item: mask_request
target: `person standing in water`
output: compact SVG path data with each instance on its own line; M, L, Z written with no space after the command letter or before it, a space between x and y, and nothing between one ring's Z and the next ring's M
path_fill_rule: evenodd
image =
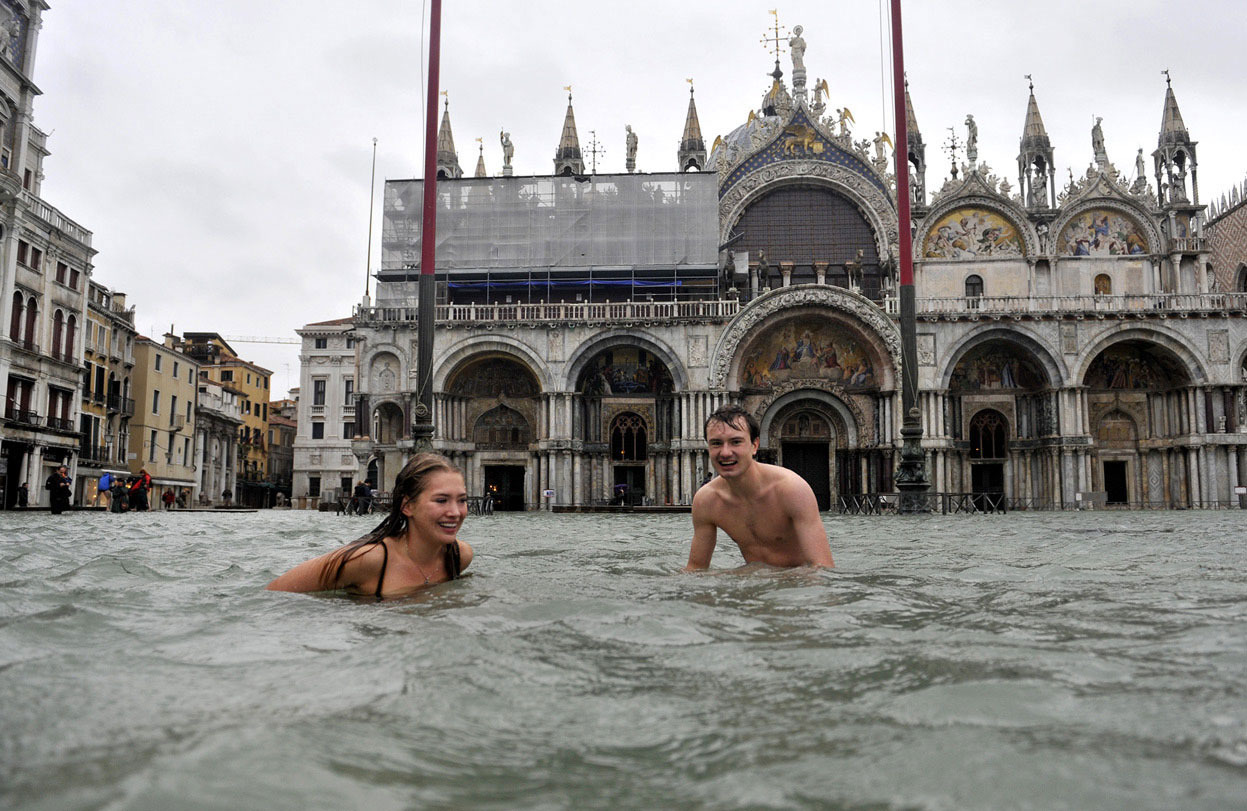
M48 478L44 486L49 492L50 514L60 514L68 510L71 502L72 488L72 481L68 474L68 468L64 465L60 465Z
M759 447L759 427L752 415L738 405L720 408L707 418L704 431L713 468L718 475L695 492L692 505L693 538L686 571L708 569L720 528L738 545L746 562L785 567L812 566L833 568L833 559L814 493L807 482L796 473L785 468L756 461L754 457Z
M268 584L269 591L308 592L344 589L351 593L381 598L403 595L426 586L456 579L474 558L471 546L456 537L468 512L466 487L462 473L443 456L424 452L412 458L399 473L394 485L391 512L371 533L332 552L297 565Z

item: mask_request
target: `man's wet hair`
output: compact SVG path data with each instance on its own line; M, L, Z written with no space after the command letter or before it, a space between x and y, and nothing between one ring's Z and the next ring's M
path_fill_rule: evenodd
M732 427L739 428L739 422L743 419L748 429L751 442L758 439L760 435L760 427L754 416L740 405L732 404L721 407L709 415L706 420L703 429L704 436L708 437L708 428L711 423L716 421Z

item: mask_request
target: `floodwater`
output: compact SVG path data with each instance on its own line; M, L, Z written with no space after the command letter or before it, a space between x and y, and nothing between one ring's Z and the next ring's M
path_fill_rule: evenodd
M1222 809L1247 807L1247 512L1045 513L907 518L825 516L838 566L834 571L728 571L741 561L730 541L721 538L713 574L681 574L691 533L688 515L594 515L508 514L469 518L462 534L478 551L470 576L403 600L381 603L261 591L272 575L370 529L371 520L305 512L0 515L0 806L37 809L355 808L508 809L834 808L875 809Z

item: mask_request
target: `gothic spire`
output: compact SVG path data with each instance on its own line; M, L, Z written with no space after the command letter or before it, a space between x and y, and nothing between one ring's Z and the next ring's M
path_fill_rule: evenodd
M584 164L580 148L574 115L571 90L570 86L565 88L569 92L567 109L561 137L554 160L556 175L584 175Z
M478 160L475 171L475 177L486 177L487 175L485 163L483 157L483 143L479 145ZM482 139L476 139L479 141Z
M448 98L447 96L438 136L437 147L437 179L461 178L463 173L458 161L457 154L455 149L448 109Z
M1196 142L1192 140L1184 124L1171 84L1170 71L1164 70L1167 84L1157 149L1153 153L1157 184L1158 202L1163 207L1170 205L1198 205Z
M925 147L915 115L910 95L908 79L905 78L905 99L907 139L907 157L913 168L911 175L911 198L914 205L921 206L925 204Z
M700 171L705 167L707 154L700 127L693 95L692 79L688 79L690 86L690 97L683 134L678 153L678 164L681 172L693 169Z
M1019 168L1019 188L1026 206L1036 208L1052 208L1055 201L1053 158L1054 151L1042 120L1033 88L1033 81L1030 81L1028 103L1019 150L1018 162Z

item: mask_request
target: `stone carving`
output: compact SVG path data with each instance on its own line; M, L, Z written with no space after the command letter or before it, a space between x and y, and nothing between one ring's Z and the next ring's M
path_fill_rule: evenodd
M630 173L634 172L636 167L636 157L638 142L638 137L632 129L630 125L626 125L626 171Z
M509 133L505 131L500 131L500 140L503 153L503 176L510 176L512 173L512 160L514 153L514 148Z
M1060 336L1062 352L1066 354L1074 355L1078 354L1077 333L1077 325L1073 323L1062 323L1060 326Z
M916 336L917 344L917 357L919 365L926 366L935 366L935 358L936 336L933 334L919 334Z
M1097 167L1104 169L1109 165L1109 162L1105 147L1104 138L1101 126L1102 118L1097 116L1092 129L1091 134L1094 157Z
M967 159L969 163L970 168L974 168L977 163L977 148L978 128L972 114L967 114L965 121L968 131L967 141L965 146Z
M859 248L854 259L844 264L844 268L849 282L850 288L856 290L860 288L864 255L864 249Z
M729 370L741 346L755 331L763 321L780 312L799 307L825 307L842 312L861 322L869 334L873 333L885 346L894 370L899 370L901 366L900 334L898 325L871 302L855 294L840 288L828 287L802 287L785 288L754 300L738 314L721 336L712 356L709 384L711 388L725 388Z
M1213 330L1208 332L1208 346L1209 360L1214 363L1223 364L1228 364L1230 360L1228 330Z
M794 84L796 84L796 77L798 73L804 73L805 69L804 62L804 55L806 48L806 42L802 37L803 27L799 25L793 27L793 35L789 41L794 73Z
M759 405L756 413L767 414L778 401L795 391L810 390L823 391L831 395L850 412L855 424L849 429L857 432L859 445L864 447L874 445L876 441L874 429L874 420L868 419L859 402L860 395L855 396L847 392L842 386L828 380L794 380L775 387ZM841 422L838 418L832 422Z
M691 367L704 367L707 362L707 357L708 345L707 336L693 336L689 341L687 346L688 352L688 362Z
M880 173L886 173L888 160L885 145L891 146L891 139L886 133L877 131L875 137L872 142L875 154L872 163Z

